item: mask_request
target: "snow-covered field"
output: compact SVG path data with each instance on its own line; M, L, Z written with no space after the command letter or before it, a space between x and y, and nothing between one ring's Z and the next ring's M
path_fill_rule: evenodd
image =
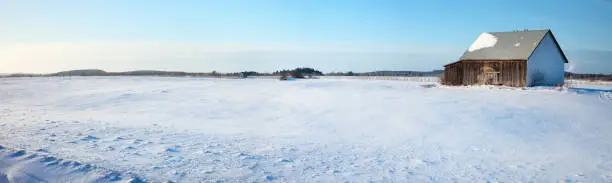
M256 79L224 79L137 77L74 77L70 78L0 78L0 181L93 182L127 181L136 182L215 182L344 182L482 182L486 181L529 182L575 181L580 182L612 182L612 94L604 89L591 91L557 90L543 88L519 89L492 87L432 87L421 82L328 79L287 81Z

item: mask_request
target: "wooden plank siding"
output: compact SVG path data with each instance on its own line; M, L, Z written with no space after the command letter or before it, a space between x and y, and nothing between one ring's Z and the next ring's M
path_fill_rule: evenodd
M509 86L520 87L525 87L526 85L526 65L527 65L526 61L515 61L511 62L501 62L502 68L501 74L502 78L501 80L503 85Z
M456 63L450 64L445 67L444 78L444 80L442 84L449 85L462 85L462 77L463 71L460 62L458 62Z
M478 76L481 75L481 70L484 64L481 62L474 62L470 61L472 62L462 62L463 68L464 70L462 80L463 78L462 83L464 85L479 85Z
M526 86L526 68L527 64L525 60L487 60L479 61L471 60L469 61L460 61L445 66L444 80L443 84L448 85L501 85L517 87L522 87Z

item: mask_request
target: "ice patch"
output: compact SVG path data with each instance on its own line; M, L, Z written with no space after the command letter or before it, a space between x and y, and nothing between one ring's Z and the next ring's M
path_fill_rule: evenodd
M482 33L473 44L469 47L468 51L471 52L478 50L495 46L498 40L499 39L495 36L491 34L487 33Z

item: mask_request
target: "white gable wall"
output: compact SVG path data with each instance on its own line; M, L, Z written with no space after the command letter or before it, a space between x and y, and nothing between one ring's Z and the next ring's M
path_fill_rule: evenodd
M532 54L529 58L527 64L527 86L551 86L562 85L564 82L564 65L565 61L560 50L558 48L550 33L547 33L546 35Z

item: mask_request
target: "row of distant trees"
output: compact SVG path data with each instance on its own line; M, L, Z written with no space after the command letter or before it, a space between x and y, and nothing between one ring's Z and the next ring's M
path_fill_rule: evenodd
M608 81L612 81L612 74L583 74L567 72L565 74L565 78L568 79L587 80L593 80Z
M322 76L324 75L331 76L394 76L417 77L437 77L443 75L443 70L425 71L426 72L416 71L381 71L357 73L352 71L344 72L333 72L325 74L318 70L306 67L298 67L298 68L287 70L280 70L270 73L264 73L252 71L248 71L228 73L222 73L215 71L207 73L202 72L194 73L190 72L170 71L143 70L123 72L108 72L101 70L92 69L86 70L74 70L48 74L13 74L0 76L1 77L32 77L55 76L176 76L203 77L222 77L245 78L251 76L281 76L299 78ZM564 76L568 79L595 80L599 80L612 81L612 74L583 74L566 72Z
M312 68L294 68L296 69L288 70L282 70L273 72L272 75L279 75L281 76L281 80L287 79L288 77L299 78L306 78L306 77L310 78L318 76L322 76L325 75L321 72Z
M261 73L253 71L249 71L226 73L222 73L214 71L208 73L200 72L195 73L191 72L169 71L143 70L123 72L108 72L101 70L94 69L80 70L75 70L65 71L49 74L12 74L1 76L0 77L34 77L57 76L180 76L203 77L241 77L245 78L251 76L273 76L290 75L298 78L302 78L305 76L321 76L325 74L315 69L311 68L296 68L291 70L282 70L276 71L272 73Z
M416 77L437 77L443 74L444 70L434 70L432 71L380 71L370 72L356 73L351 71L347 72L334 72L326 74L326 75L331 76L395 76Z
M436 76L442 73L444 71L438 70L425 72L409 71L382 71L358 73L350 71L346 72L333 72L325 74L320 71L313 68L303 67L299 67L294 69L287 69L275 71L271 73L248 71L227 73L223 73L215 71L209 72L194 72L169 71L143 70L120 72L107 72L103 70L93 69L64 71L50 74L16 74L6 75L3 77L26 77L49 76L182 76L205 77L209 76L220 77L238 77L261 76L278 76L287 75L298 78L313 76L321 76L325 75L334 76Z

